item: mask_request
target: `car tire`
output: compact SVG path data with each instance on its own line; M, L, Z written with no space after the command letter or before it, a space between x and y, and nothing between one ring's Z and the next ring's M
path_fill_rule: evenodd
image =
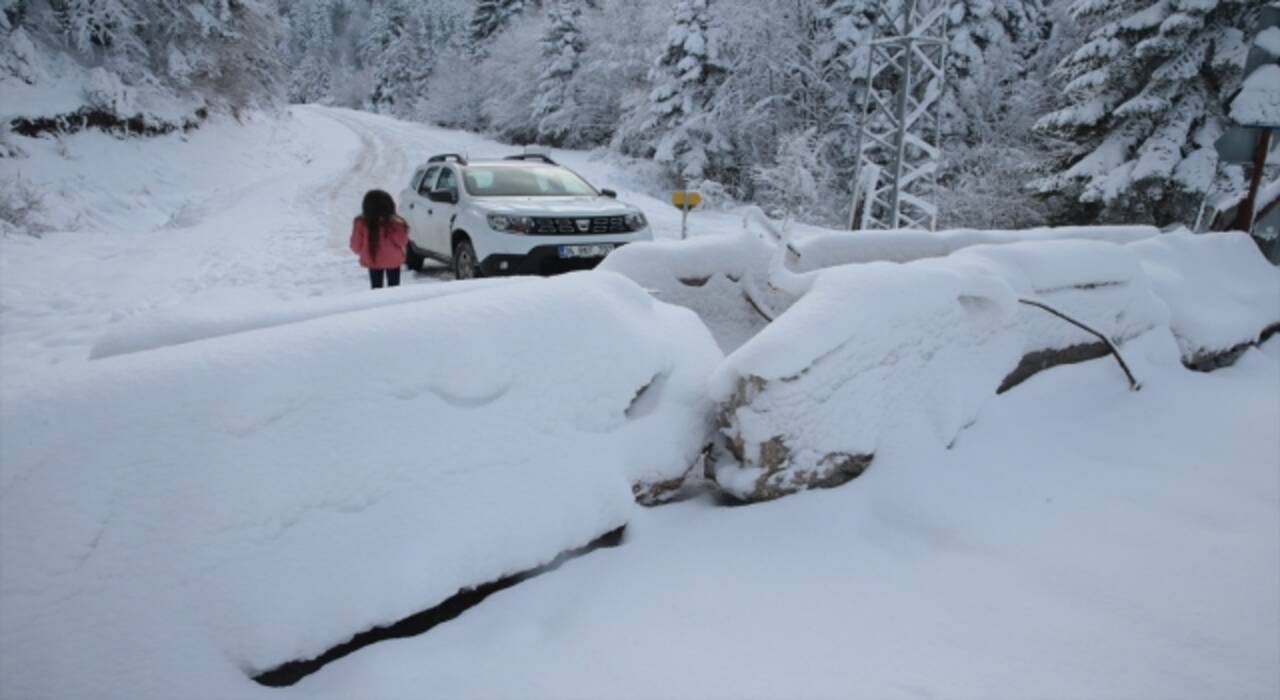
M423 270L424 266L424 257L411 241L406 247L405 256L405 264L408 269L415 272L419 272Z
M454 246L453 253L453 267L456 280L474 279L482 276L479 267L474 248L470 240L464 237L459 240Z

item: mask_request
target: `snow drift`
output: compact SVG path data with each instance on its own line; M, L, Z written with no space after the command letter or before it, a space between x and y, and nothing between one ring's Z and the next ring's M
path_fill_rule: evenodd
M799 297L768 285L770 265L778 246L773 237L746 230L738 233L699 237L685 241L660 241L630 245L613 252L600 266L624 275L656 293L663 300L692 309L707 324L724 352L732 352L761 330L775 317L787 309ZM954 230L935 232L913 230L838 232L805 235L789 243L788 265L802 274L840 265L880 261L903 262L948 255L971 246L1069 239L1080 239L1126 243L1156 236L1160 231L1150 226L1067 227L1006 231Z
M221 290L186 300L182 305L129 319L113 326L94 343L89 354L90 359L99 359L260 329L280 326L343 313L449 297L502 285L532 281L527 278L496 278L445 284L404 286L380 290L377 294L337 295L291 301L269 300L242 290Z
M793 266L799 271L810 271L837 265L878 261L904 262L931 257L942 257L971 246L1067 239L1094 240L1115 243L1127 243L1157 236L1160 232L1154 226L1074 226L1011 230L986 230L954 229L938 231L908 230L840 232L802 238L792 244L800 253Z
M404 303L96 361L70 370L61 380L5 398L0 425L0 673L11 696L98 697L245 696L261 690L247 676L289 660L313 656L359 632L424 609L465 588L538 566L625 523L633 506L633 485L676 479L695 461L710 428L705 378L722 356L691 312L657 302L619 275L592 273L475 290L449 299Z

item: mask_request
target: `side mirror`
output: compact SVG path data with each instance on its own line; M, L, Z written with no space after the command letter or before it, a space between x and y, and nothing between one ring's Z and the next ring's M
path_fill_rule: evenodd
M458 203L458 194L456 190L449 189L447 190L434 190L428 193L429 201L453 204Z
M618 194L614 190L605 188L600 191L602 195L609 198L616 199Z

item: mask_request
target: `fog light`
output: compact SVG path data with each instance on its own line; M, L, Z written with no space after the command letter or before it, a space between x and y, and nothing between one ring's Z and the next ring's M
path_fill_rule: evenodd
M504 271L508 269L509 265L506 261L502 261L499 265L499 269Z

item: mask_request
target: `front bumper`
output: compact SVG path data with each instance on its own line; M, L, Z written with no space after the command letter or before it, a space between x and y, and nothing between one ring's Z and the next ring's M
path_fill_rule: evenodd
M559 253L559 244L535 246L525 254L513 254L495 253L484 258L480 264L481 273L486 276L517 275L549 275L578 270L592 269L602 261L604 257L580 258L560 258ZM615 250L626 243L620 242L612 242L615 246Z

